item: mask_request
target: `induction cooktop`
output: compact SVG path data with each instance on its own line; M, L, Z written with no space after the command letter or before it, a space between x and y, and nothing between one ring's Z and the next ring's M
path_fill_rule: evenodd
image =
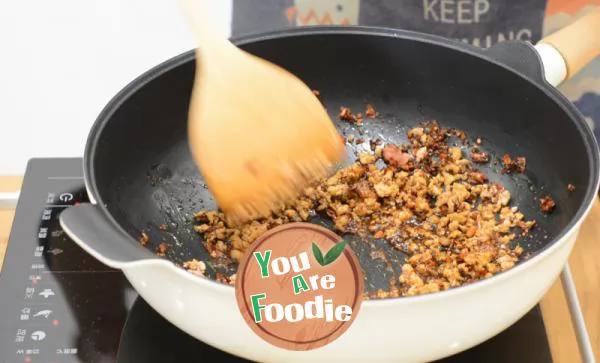
M83 179L82 160L78 158L31 159L28 165L18 204L0 277L0 363L133 362L241 362L245 361L204 344L176 328L151 308L134 290L120 271L107 267L85 252L68 237L59 226L58 215L71 205L88 202ZM553 362L540 308L536 306L517 323L493 338L471 349L439 362Z

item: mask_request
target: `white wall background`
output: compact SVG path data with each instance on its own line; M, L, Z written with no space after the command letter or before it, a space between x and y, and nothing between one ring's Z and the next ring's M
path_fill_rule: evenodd
M193 48L195 44L175 0L2 0L0 7L0 175L23 174L28 160L33 157L70 157L82 155L89 129L100 111L113 95L142 72L171 57ZM230 33L231 0L211 0L213 7L215 22L219 24L219 30L225 35Z

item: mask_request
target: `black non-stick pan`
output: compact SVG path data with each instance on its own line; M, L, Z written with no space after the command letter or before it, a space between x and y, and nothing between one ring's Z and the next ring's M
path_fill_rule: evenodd
M480 137L485 145L482 149L490 152L492 162L478 166L481 170L506 186L511 192L514 202L529 219L535 219L538 224L524 244L526 251L535 252L543 248L571 223L587 196L586 186L593 184L588 153L597 146L591 138L582 143L582 132L587 136L580 114L555 91L541 89L543 73L532 51L522 43L505 43L493 51L513 57L517 66L520 57L531 57L530 62L523 62L520 77L465 53L480 51L461 44L451 44L462 52L392 37L395 31L374 32L345 30L344 34L326 33L317 36L307 31L289 32L290 36L250 43L242 48L285 67L321 93L320 97L342 135L354 135L366 139L362 145L347 144L348 162L352 162L358 152L370 150L369 141L377 138L387 143L407 143L406 131L424 121L436 120L443 126L464 130L472 141ZM199 236L192 227L194 213L217 208L190 154L187 141L187 111L194 73L194 54L190 52L162 66L161 75L152 74L152 82L138 85L136 92L118 100L122 104L104 117L105 123L97 126L88 143L86 171L94 199L105 206L115 219L136 241L143 231L149 235L148 250L155 251L159 243L169 243L167 258L178 263L194 258L206 260L207 256ZM340 105L362 111L367 103L373 104L379 114L378 119L366 121L360 128L338 119ZM500 157L505 153L527 157L527 168L523 174L501 173ZM559 207L550 215L541 212L539 198L550 194ZM567 191L567 184L579 186L573 195ZM161 231L161 224L167 224L166 232ZM302 55L308 48L311 56Z
M431 36L389 29L327 27L299 29L244 37L234 40L242 49L274 62L297 75L311 87L320 91L320 97L342 135L353 135L366 139L363 145L347 144L348 162L352 162L357 152L368 149L370 140L379 139L386 143L406 143L406 131L424 121L437 120L441 126L464 130L469 140L482 139L482 149L490 153L491 163L477 166L493 180L501 182L512 194L511 205L517 205L529 221L535 218L537 225L530 234L515 241L525 248L526 264L542 255L579 225L597 192L600 168L597 145L592 133L582 116L566 98L546 81L544 64L532 45L518 42L503 42L488 50ZM160 258L154 255L159 243L167 243L166 259L178 265L193 258L210 262L200 237L193 229L194 212L218 209L190 154L187 136L187 111L195 73L194 52L188 52L161 64L136 80L115 97L99 117L89 136L85 153L85 181L93 204L70 208L61 215L63 226L75 240L102 260L123 263ZM366 272L366 291L387 287L390 278L398 275L405 256L382 241L370 241L378 247L383 247L395 267L391 272L381 260L372 260L370 243L346 235ZM379 115L375 120L367 119L361 128L338 119L340 106L363 111L367 103L374 105ZM499 159L505 153L527 157L525 173L502 174ZM557 206L551 215L540 211L540 198L550 194ZM147 233L150 242L144 248L137 242L142 232ZM315 217L313 223L328 223L327 218ZM209 264L208 272L213 278L216 271ZM576 186L574 193L567 190L568 183ZM229 145L223 144L221 152L228 152Z

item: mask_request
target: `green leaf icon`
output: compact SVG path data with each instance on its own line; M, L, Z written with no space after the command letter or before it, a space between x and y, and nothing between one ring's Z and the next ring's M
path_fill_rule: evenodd
M322 253L318 246L314 241L312 244L312 250L316 260L321 266L325 266L335 261L342 253L347 243L347 242L343 240L339 242L327 252L324 257Z
M342 253L347 243L347 242L343 240L339 242L327 252L324 258L324 262L323 266L327 265L335 261Z
M312 244L312 251L314 256L318 263L322 266L324 265L324 259L321 250L320 250L318 245L314 242Z

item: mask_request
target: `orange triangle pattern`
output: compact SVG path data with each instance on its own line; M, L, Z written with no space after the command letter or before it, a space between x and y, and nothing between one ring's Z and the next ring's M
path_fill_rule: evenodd
M556 13L562 12L566 13L570 15L574 15L582 8L588 5L600 5L600 0L548 0L546 7L546 15L552 15Z
M295 22L299 25L307 25L312 23L310 22L315 22L319 25L335 25L332 17L330 12L326 11L321 18L319 16L315 10L311 8L305 15L301 14L295 6L291 6L293 7L288 7L285 11L286 17L290 23ZM344 18L340 21L340 25L349 25L351 21L347 18Z

